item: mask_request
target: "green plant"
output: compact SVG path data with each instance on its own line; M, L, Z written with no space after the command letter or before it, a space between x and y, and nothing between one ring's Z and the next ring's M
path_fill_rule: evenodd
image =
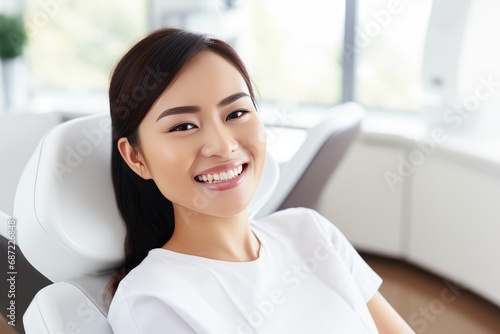
M22 54L23 47L27 40L26 32L24 26L23 18L20 16L8 16L0 13L0 59L7 59L14 58Z

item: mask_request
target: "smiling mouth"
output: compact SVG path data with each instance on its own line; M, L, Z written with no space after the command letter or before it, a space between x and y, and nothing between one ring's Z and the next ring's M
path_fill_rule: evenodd
M196 176L195 179L197 182L204 183L217 183L226 182L238 177L246 168L247 164L245 163L233 169L219 173L208 174L200 175Z

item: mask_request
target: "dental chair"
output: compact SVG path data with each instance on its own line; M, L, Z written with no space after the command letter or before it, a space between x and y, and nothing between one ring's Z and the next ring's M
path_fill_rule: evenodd
M95 115L69 121L54 128L46 134L39 144L25 168L18 184L14 207L14 217L17 223L17 241L24 254L33 267L54 283L47 286L37 293L23 316L24 330L29 334L79 333L98 334L113 333L106 319L109 302L103 294L113 268L118 267L124 259L125 228L115 203L110 170L111 140L111 123L108 115ZM251 216L255 215L270 197L277 184L279 176L279 166L268 153L262 178L249 209Z
M100 334L113 333L106 319L110 300L105 299L103 292L111 276L112 269L118 267L124 259L124 245L125 230L115 202L110 173L111 131L109 115L94 115L66 122L49 131L41 141L25 168L18 185L13 213L17 223L17 241L24 254L33 267L53 283L46 286L36 294L23 316L25 332L29 334L78 333ZM316 200L320 195L327 177L333 170L359 129L364 111L358 104L348 104L333 108L328 117L315 126L303 129L307 135L291 158L278 164L268 152L262 178L249 209L251 216L257 218L263 217L281 208L293 206L314 207ZM322 178L319 182L314 180L314 176Z

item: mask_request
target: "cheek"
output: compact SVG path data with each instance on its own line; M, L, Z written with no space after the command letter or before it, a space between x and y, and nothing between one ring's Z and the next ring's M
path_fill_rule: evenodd
M178 153L173 150L169 147L155 147L155 149L150 151L150 153L148 156L148 161L153 175L162 174L172 171L172 167L174 167L182 163L182 160Z
M258 118L254 119L251 123L242 133L243 135L242 140L245 146L252 155L255 160L255 164L256 174L259 178L262 173L263 168L265 160L266 150L266 133L264 127Z
M266 132L264 127L260 120L257 117L250 122L249 126L245 127L241 133L243 134L242 140L245 144L245 146L255 151L263 151L265 155L266 145Z
M148 146L154 149L145 152L149 169L155 182L160 190L164 193L170 189L175 188L178 184L182 183L189 174L192 158L188 149L179 145L169 145L164 143Z

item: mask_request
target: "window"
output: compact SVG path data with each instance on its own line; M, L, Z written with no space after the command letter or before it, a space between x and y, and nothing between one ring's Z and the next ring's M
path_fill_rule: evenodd
M359 7L354 51L357 56L355 99L366 107L386 109L405 110L420 110L422 106L422 65L424 46L432 0L410 1L386 0L359 0Z
M466 23L465 31L460 54L460 60L458 68L458 86L459 98L464 110L462 114L463 121L462 128L479 129L482 135L489 134L499 135L500 131L500 114L499 110L500 102L500 70L498 64L500 57L500 46L498 42L498 33L500 29L500 23L496 15L500 10L500 2L488 0L476 0L471 2Z
M32 95L36 109L60 109L64 110L105 108L105 97L110 74L115 63L128 48L148 31L148 9L152 16L159 16L163 23L168 19L170 24L190 22L192 30L204 30L204 23L212 22L198 12L200 8L215 14L220 21L224 21L231 16L226 13L238 10L246 17L244 23L231 21L223 22L228 28L238 32L234 45L246 63L262 101L271 101L288 105L301 104L331 106L340 102L342 90L342 54L345 5L343 1L318 0L294 2L282 0L259 0L244 2L224 2L208 1L190 12L193 2L166 2L139 0L130 1L125 5L119 0L94 0L78 1L56 0L46 1L26 0L25 13L26 23L30 38L25 55L32 79ZM75 105L75 96L80 96L86 105ZM162 13L151 10L152 6L161 8ZM89 105L92 101L102 101L96 105ZM99 96L92 100L91 95Z
M302 104L331 106L340 102L342 93L342 61L345 6L344 1L319 0L303 1L271 0L254 0L252 5L249 31L243 36L241 52L263 101L281 102L285 104Z
M139 38L147 32L146 0L133 0L126 3L116 0L93 0L77 1L57 0L45 1L25 0L25 22L29 39L25 52L25 56L30 72L32 82L32 94L36 108L43 109L46 102L48 109L78 109L82 106L75 105L74 97L83 94L85 103L91 101L91 92L99 93L101 97L106 94L112 68L123 53Z
M216 1L212 0L186 1L131 0L125 5L119 0L88 0L84 1L50 0L45 1L25 0L25 17L30 39L26 49L25 58L30 71L32 104L39 110L67 110L87 112L107 108L106 92L111 71L116 62L130 46L153 28L156 15L163 24L192 24L185 28L202 31L217 21L224 33L218 36L232 43L247 64L261 100L287 106L302 105L331 106L342 102L342 85L344 50L345 1L318 0L304 1L269 0L235 1ZM355 75L355 100L369 108L416 110L422 107L421 65L428 19L432 0L401 2L397 0L359 0L355 44L349 52L354 52L356 68ZM239 12L238 20L230 19L233 12ZM75 103L75 96L80 98L85 103Z

